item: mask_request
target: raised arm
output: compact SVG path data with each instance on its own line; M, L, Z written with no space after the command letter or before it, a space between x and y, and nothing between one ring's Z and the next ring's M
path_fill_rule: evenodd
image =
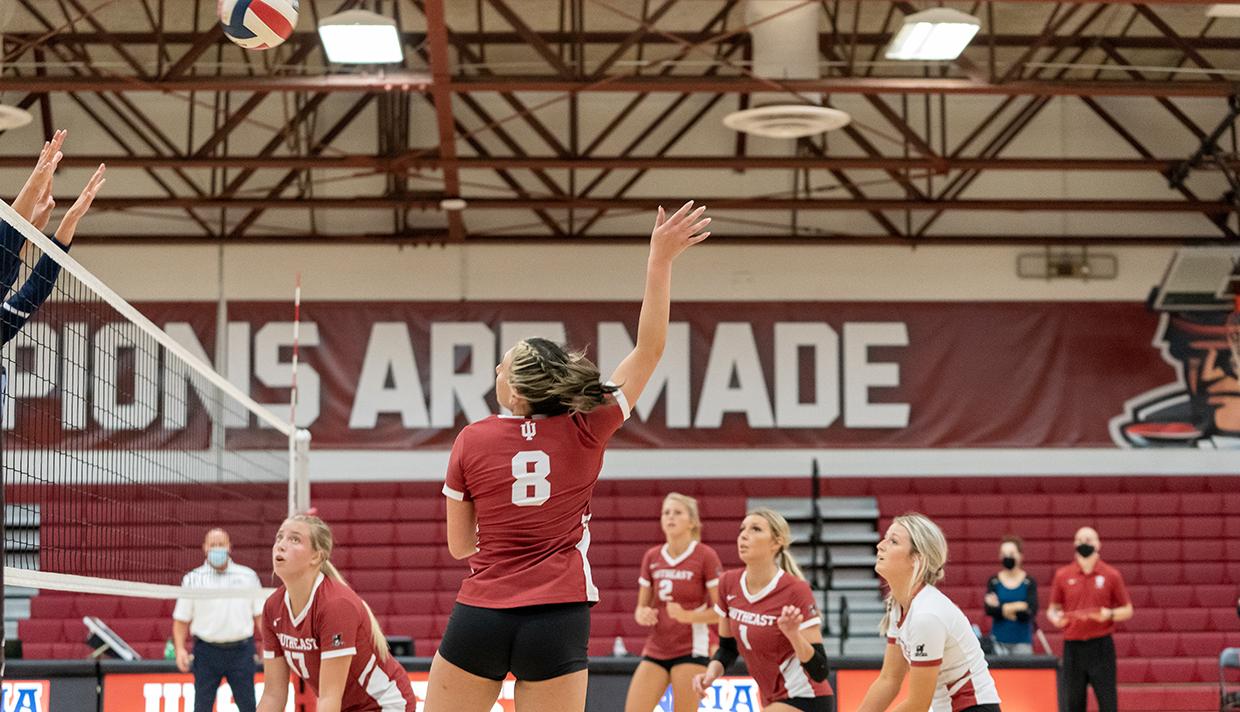
M639 320L636 344L633 351L618 365L610 380L620 386L628 403L635 405L662 356L665 347L670 313L671 271L673 261L688 247L706 239L711 233L702 231L710 224L710 218L702 218L706 206L694 208L691 200L669 217L660 206L652 235L647 268L645 290Z

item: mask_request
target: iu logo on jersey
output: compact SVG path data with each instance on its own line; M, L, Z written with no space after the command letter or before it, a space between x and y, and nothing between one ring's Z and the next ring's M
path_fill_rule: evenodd
M521 425L521 435L528 441L532 441L536 434L536 425L534 421L526 420Z

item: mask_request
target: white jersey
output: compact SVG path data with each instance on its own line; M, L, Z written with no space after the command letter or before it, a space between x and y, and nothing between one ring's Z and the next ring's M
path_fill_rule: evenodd
M903 612L895 603L888 631L888 643L898 645L904 657L911 666L940 666L930 712L958 712L975 705L1001 703L979 642L967 618L955 604L934 586L925 586L915 594L907 612Z

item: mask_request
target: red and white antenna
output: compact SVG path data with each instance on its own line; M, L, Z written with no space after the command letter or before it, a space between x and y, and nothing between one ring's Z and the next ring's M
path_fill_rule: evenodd
M299 396L297 381L299 354L300 313L301 299L301 273L297 271L295 279L294 306L292 345L290 405L290 421L296 429L296 413Z

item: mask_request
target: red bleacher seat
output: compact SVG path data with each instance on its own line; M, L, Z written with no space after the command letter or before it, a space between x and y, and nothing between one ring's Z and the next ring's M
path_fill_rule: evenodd
M1178 633L1178 641L1177 654L1190 657L1206 656L1211 655L1217 656L1225 646L1226 634L1219 632L1190 632L1188 633Z
M929 494L921 496L920 508L922 513L932 518L943 516L961 516L966 515L964 503L965 499L957 494Z
M1179 495L1180 503L1179 512L1183 515L1221 515L1226 511L1223 507L1223 498L1213 493L1183 493Z
M388 615L379 617L381 625L386 635L397 635L408 636L415 639L431 637L437 633L434 617L423 615Z
M1050 521L1044 517L1037 517L1023 516L1031 513L1022 503L1020 508L1022 516L1013 518L1008 522L1009 533L1015 534L1025 539L1027 544L1034 540L1050 538L1051 528ZM1030 558L1030 552L1026 550L1026 558Z
M1192 659L1153 658L1149 660L1150 665L1147 673L1148 677L1146 681L1160 683L1169 683L1193 681L1196 671L1196 661Z
M1180 540L1146 540L1139 542L1137 549L1137 558L1143 562L1171 562L1183 560L1183 546Z
M1208 585L1194 585L1193 590L1194 599L1197 605L1207 607L1228 606L1234 607L1237 597L1235 588L1230 586Z
M1153 658L1173 654L1177 647L1177 635L1172 632L1163 632L1131 633L1127 632L1115 635L1117 646L1117 656L1120 640L1124 640L1135 656L1147 658Z
M1095 503L1094 495L1079 493L1073 494L1057 494L1050 497L1051 515L1058 517L1072 517L1091 516L1099 511Z
M1165 629L1182 632L1205 631L1210 630L1209 621L1209 610L1200 608L1170 608L1162 611L1165 615Z
M1117 660L1117 679L1119 683L1137 683L1146 682L1148 678L1150 665L1150 660L1145 658L1123 658Z
M1217 561L1226 560L1227 556L1225 546L1226 542L1215 539L1186 539L1181 542L1181 557L1185 562L1200 561Z
M1132 632L1162 632L1165 628L1166 622L1165 611L1161 609L1137 609L1134 603L1134 614L1133 618L1124 623L1124 630Z
M1170 495L1163 493L1143 493L1138 496L1136 501L1137 509L1136 514L1143 516L1162 516L1178 514L1181 504L1181 497L1177 495Z
M921 501L921 496L916 494L898 494L896 495L886 495L880 499L880 510L884 515L889 517L903 514L907 512L919 511L922 506Z
M1178 563L1149 563L1133 565L1133 580L1146 584L1157 585L1176 585L1184 583L1184 576L1183 565Z

